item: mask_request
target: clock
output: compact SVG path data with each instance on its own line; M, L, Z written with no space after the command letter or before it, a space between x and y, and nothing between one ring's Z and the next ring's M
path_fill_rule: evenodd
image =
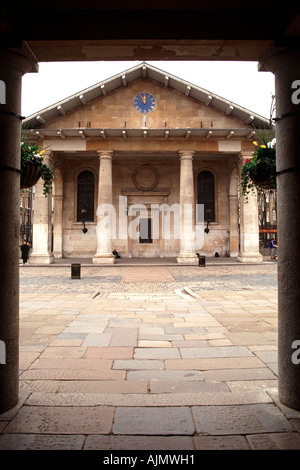
M147 114L154 111L156 107L156 101L155 97L151 94L147 92L140 92L140 93L136 95L133 101L133 106L136 111L141 114Z

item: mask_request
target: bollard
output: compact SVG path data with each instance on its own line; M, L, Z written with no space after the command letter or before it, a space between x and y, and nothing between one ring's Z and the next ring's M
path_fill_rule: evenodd
M205 256L199 256L199 266L205 267L206 263L206 259Z
M205 267L206 263L206 259L205 256L202 256L198 253L196 253L196 254L198 258L198 265L202 267Z
M81 264L79 263L73 264L71 264L71 279L80 279L81 277Z

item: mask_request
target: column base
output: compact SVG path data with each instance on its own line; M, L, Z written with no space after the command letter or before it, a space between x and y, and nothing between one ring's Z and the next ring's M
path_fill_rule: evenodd
M238 261L244 263L261 263L263 260L263 256L259 253L242 253L244 254L239 254L237 258Z
M177 258L177 263L179 264L198 265L199 261L197 255L194 253L180 253Z
M31 254L29 257L29 264L50 264L54 263L54 258L53 254L44 254L46 255L40 254Z
M108 254L95 254L92 261L94 265L95 264L114 264L115 262L115 258L113 254L112 254L106 253Z
M239 253L237 250L234 250L230 252L230 257L234 257L234 258L238 257Z

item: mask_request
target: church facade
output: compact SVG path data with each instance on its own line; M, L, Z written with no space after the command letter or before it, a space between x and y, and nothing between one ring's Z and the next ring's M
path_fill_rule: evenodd
M251 157L254 150L255 128L268 129L268 120L219 96L145 63L134 67L66 99L27 118L24 122L27 138L38 140L45 153L46 162L55 170L52 197L43 197L41 179L35 187L32 263L51 263L56 258L92 258L94 264L110 264L115 262L114 249L124 258L176 258L178 263L198 264L197 254L208 256L216 255L237 257L241 261L260 262L257 197L251 194L246 201L240 190L239 181L240 170L245 160Z

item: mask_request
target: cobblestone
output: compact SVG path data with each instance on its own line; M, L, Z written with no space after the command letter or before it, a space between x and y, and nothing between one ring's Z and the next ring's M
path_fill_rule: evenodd
M216 265L204 267L190 266L167 266L163 268L168 275L164 281L157 282L157 268L150 265L146 268L141 266L131 267L116 266L112 267L101 267L83 266L81 272L81 279L71 279L71 271L70 266L34 267L29 265L21 268L20 288L22 292L30 292L37 291L46 293L50 292L83 293L98 295L105 293L118 292L136 292L140 293L161 291L168 292L188 286L195 291L210 290L214 291L224 289L233 291L250 288L262 290L267 289L273 289L277 287L277 266L274 262L266 265L244 266L220 266ZM128 279L126 275L127 269L129 274Z

